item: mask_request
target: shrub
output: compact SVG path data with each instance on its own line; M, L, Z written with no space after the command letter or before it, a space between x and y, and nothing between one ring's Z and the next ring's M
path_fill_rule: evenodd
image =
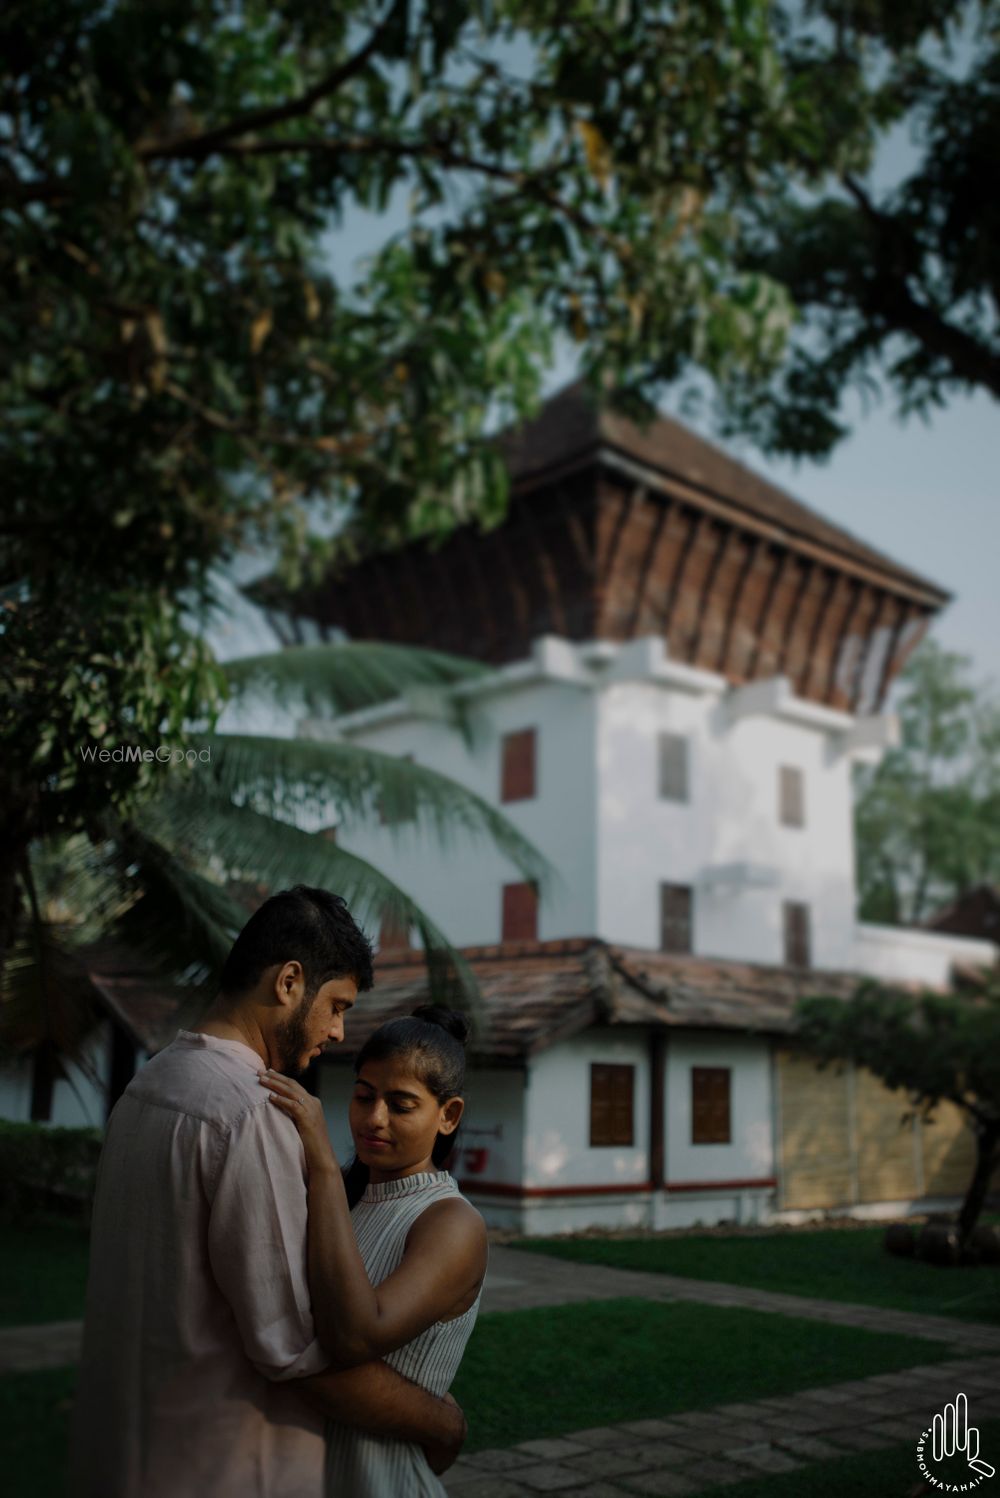
M94 1128L68 1128L0 1120L0 1207L7 1213L19 1214L40 1208L53 1209L84 1215L88 1213L95 1186L97 1165L102 1143L102 1132Z

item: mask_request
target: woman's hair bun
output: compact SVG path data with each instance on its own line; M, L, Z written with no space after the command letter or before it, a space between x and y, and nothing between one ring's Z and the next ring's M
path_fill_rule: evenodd
M413 1016L441 1027L464 1045L468 1036L470 1028L466 1017L460 1012L441 1005L425 1004L419 1006L412 1012Z

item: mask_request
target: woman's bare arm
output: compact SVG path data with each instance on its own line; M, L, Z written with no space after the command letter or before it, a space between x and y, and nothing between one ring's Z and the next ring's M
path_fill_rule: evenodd
M303 1140L308 1168L308 1274L317 1336L334 1364L342 1368L360 1365L401 1347L473 1294L484 1277L488 1252L485 1224L480 1214L465 1199L452 1197L431 1204L410 1228L401 1266L377 1287L372 1286L356 1242L343 1177L329 1139L321 1103L289 1078L269 1072L260 1075L276 1103L293 1118Z

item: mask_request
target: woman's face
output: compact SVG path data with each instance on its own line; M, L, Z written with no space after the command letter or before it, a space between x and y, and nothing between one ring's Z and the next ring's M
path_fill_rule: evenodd
M406 1064L406 1057L396 1057L365 1061L356 1079L349 1108L349 1122L358 1159L380 1173L389 1176L432 1168L431 1153L438 1133L452 1133L457 1128L464 1106L463 1098L455 1097L441 1104Z

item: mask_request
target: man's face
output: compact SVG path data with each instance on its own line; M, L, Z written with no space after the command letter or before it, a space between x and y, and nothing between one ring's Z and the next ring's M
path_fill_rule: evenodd
M274 1064L279 1071L292 1076L300 1075L329 1043L341 1043L344 1038L344 1013L354 1005L357 994L356 981L350 977L340 977L325 982L312 998L304 997L290 1015L277 1026L274 1032Z

